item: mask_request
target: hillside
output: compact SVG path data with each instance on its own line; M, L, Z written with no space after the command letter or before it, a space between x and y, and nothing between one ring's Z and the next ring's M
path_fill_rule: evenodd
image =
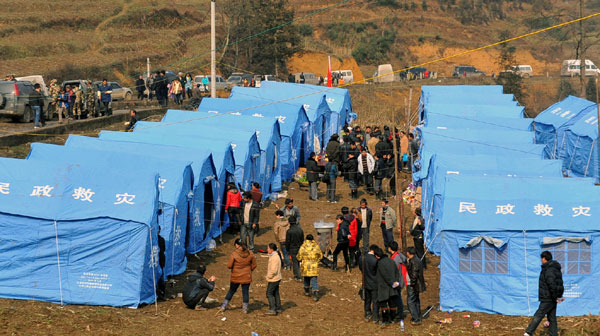
M0 17L0 74L41 74L53 77L97 77L106 76L128 82L131 76L144 70L146 57L150 57L153 69L162 68L178 71L201 73L208 71L209 53L209 1L183 0L113 0L74 2L65 0L43 1L4 0ZM354 67L353 57L367 78L372 74L377 64L392 63L395 69L437 59L497 41L501 32L507 30L511 37L574 18L578 2L558 0L423 0L419 1L399 0L289 0L289 6L295 10L296 18L305 17L295 22L302 37L301 47L304 51L288 63L289 70L322 73L326 68L322 61L328 53L333 60ZM575 57L576 27L567 27L514 42L518 63L533 65L535 75L557 74L561 60ZM443 75L449 75L453 64L472 64L486 72L499 71L496 62L498 47L427 66ZM217 17L218 35L222 38L227 27L223 25L227 13L220 12ZM590 59L599 64L597 38L592 38L594 45L587 51ZM587 0L586 15L600 10L600 1ZM598 17L585 22L589 31L597 31ZM238 69L229 64L219 64L222 73ZM314 15L316 10L331 7ZM219 40L220 47L227 42ZM248 34L254 33L249 26ZM254 69L239 69L250 72Z

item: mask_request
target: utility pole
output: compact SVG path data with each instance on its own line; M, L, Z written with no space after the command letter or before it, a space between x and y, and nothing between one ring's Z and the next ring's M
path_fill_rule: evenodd
M215 17L215 10L216 0L211 0L211 81L210 86L211 94L211 98L216 98L216 40Z
M579 46L580 66L580 79L581 91L580 95L582 98L586 98L585 75L585 67L586 69L585 60L584 35L585 35L584 28L584 20L579 21L580 29L580 42ZM583 18L584 10L584 0L580 0L579 7L580 14L580 18Z
M411 109L412 101L412 94L413 90L414 89L410 88L409 95L408 112L407 120L408 120L407 124L408 130L406 131L410 131L411 121L410 123L412 113Z
M147 94L148 101L150 99L151 87L150 89L149 85L148 85L151 74L150 73L150 60L148 56L147 61L147 74L145 82L146 89L148 93Z

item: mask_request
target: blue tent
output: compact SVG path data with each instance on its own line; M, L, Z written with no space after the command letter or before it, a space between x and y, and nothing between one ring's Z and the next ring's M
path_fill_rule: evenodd
M485 111L475 116L468 117L463 115L434 114L430 114L425 124L426 127L431 128L450 128L473 129L473 130L480 129L500 130L511 131L526 131L531 130L531 125L534 119L524 118L515 118L493 117L485 116Z
M229 225L226 219L224 209L224 205L227 183L236 182L236 175L239 171L241 176L243 176L244 170L244 166L236 166L236 159L233 155L241 153L240 163L248 156L243 154L243 145L239 150L235 150L236 145L233 143L228 143L221 141L214 141L204 140L198 143L198 140L175 135L149 134L122 132L115 132L103 131L100 135L102 140L107 141L119 141L163 145L169 147L173 146L178 147L182 147L198 151L199 149L202 154L207 147L212 149L212 156L218 176L217 180L213 183L214 221L212 225L208 236L214 238L220 236ZM257 155L259 155L258 142L254 136L253 142ZM174 149L177 153L181 151L181 155L188 155L176 148ZM225 148L221 151L217 148ZM252 171L251 167L246 171ZM252 161L248 160L250 166ZM258 170L258 163L255 165Z
M582 112L581 118L575 122L567 124L564 135L565 143L563 147L564 154L563 157L565 170L569 175L573 175L581 177L595 177L600 184L600 162L598 146L598 127L597 106L588 108Z
M338 133L339 129L339 114L333 112L330 108L324 94L306 94L300 95L295 91L288 88L284 90L270 90L242 87L233 87L230 97L232 99L260 99L269 101L276 103L289 105L294 108L298 106L303 106L313 129L314 145L316 152L325 148L327 142L333 133Z
M524 107L515 105L489 105L466 104L446 104L442 102L437 103L429 103L425 105L419 115L420 121L424 121L426 122L430 119L442 115L447 115L469 119L473 119L489 117L498 118L523 118L524 112Z
M421 99L424 103L428 103L428 98L433 95L444 95L451 94L460 96L477 95L503 95L503 85L423 85L421 88Z
M462 155L442 153L432 155L428 173L422 182L422 195L421 206L426 228L425 238L427 249L436 254L440 253L440 242L434 238L439 234L439 227L437 223L437 216L441 209L445 187L446 176L450 174L460 175L489 176L549 177L562 177L562 162L558 160L544 160L540 158L532 158L494 155L490 153L486 155Z
M440 222L442 232L439 237L442 245L441 259L440 304L443 310L462 310L509 315L532 315L537 307L538 281L540 269L540 252L548 249L562 266L565 292L563 296L566 300L557 306L557 315L583 315L600 313L599 292L596 275L600 273L600 259L593 256L600 254L598 216L600 209L600 194L590 179L493 177L478 177L450 175L446 177L443 212Z
M161 123L149 122L142 122L136 123L134 132L143 132L147 131L169 133L175 132L180 135L195 136L199 134L207 135L212 139L228 140L236 136L244 136L249 139L255 132L260 145L261 154L259 177L252 182L259 182L263 187L263 194L265 198L276 192L281 190L282 184L279 150L281 146L281 135L278 121L265 122L264 118L249 116L228 114L210 118L205 116L199 116L199 112L168 110ZM228 130L228 132L215 133L215 130Z
M175 160L168 161L143 155L86 148L75 148L42 143L32 143L27 160L37 160L79 164L86 167L93 166L97 167L103 165L107 162L118 162L118 169L122 171L135 172L143 171L160 175L158 186L160 192L159 196L161 213L158 217L158 223L161 230L160 235L165 241L165 267L163 271L163 277L180 274L185 271L187 262L185 252L185 245L190 203L189 196L192 192L193 182L193 174L190 166L191 162Z
M348 89L331 87L326 87L314 85L278 82L269 81L261 83L261 90L278 91L285 91L296 96L311 94L318 95L325 94L327 103L332 111L340 116L339 125L340 129L346 124L350 124L355 120L357 116L353 111L350 95Z
M306 160L313 149L311 145L312 143L312 128L305 111L303 107L299 105L291 106L289 104L273 103L265 100L255 99L240 99L204 98L197 112L209 114L226 114L234 111L242 114L258 117L273 118L279 120L281 135L281 147L279 151L282 170L282 178L290 180L296 172L301 164Z
M442 153L450 155L460 154L461 155L479 155L483 154L494 155L501 157L506 157L512 160L516 160L520 158L543 158L544 145L528 144L499 144L487 143L483 141L473 142L441 141L434 142L423 142L419 155L419 159L413 168L413 172L412 176L414 181L419 181L427 175L432 156L438 153Z
M190 209L186 246L186 252L192 254L203 250L211 239L209 233L214 222L216 212L214 198L216 172L210 151L204 150L195 150L187 148L127 142L106 141L102 139L80 136L70 135L64 146L86 149L92 149L149 156L164 160L189 160L193 171L194 183Z
M533 144L533 133L528 131L516 131L498 130L484 129L470 130L453 128L449 129L441 127L420 127L418 129L423 143L430 142L438 142L442 141L447 142L469 142L493 144L504 144L508 145L513 144Z
M6 298L47 301L55 303L136 307L155 302L155 284L161 275L158 260L157 218L158 204L157 174L121 172L117 174L106 164L93 168L47 162L0 158L0 266L0 296Z
M567 124L576 122L585 114L584 110L591 108L595 109L595 104L588 100L573 96L569 96L559 102L554 104L539 114L534 120L534 126L536 143L546 144L546 149L545 154L547 158L563 158L561 150L564 150L564 140L563 135Z

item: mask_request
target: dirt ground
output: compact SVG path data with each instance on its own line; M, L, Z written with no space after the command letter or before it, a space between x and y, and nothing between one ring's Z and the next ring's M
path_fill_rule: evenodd
M303 295L302 284L292 280L292 271L284 271L281 292L284 313L274 317L263 315L269 309L265 295L266 285L264 278L267 262L266 256L257 252L258 268L254 271L250 295L250 314L244 315L241 311L241 293L236 293L230 309L221 314L217 314L218 303L213 303L207 311L195 311L187 309L179 297L137 309L82 306L61 306L51 303L1 299L0 304L0 334L11 335L41 335L84 334L107 335L190 335L207 332L212 335L250 335L252 331L262 335L362 335L369 334L394 335L400 333L399 324L383 327L363 321L362 302L357 294L361 281L361 274L356 268L350 273L336 272L326 269L320 269L319 284L322 297L318 303ZM447 313L434 310L420 327L407 324L405 334L413 335L522 335L530 318L524 317L511 317L478 313L460 312ZM182 290L186 278L201 261L208 266L207 276L213 275L217 276L217 286L211 296L221 302L227 292L230 272L225 266L235 235L225 234L215 250L188 256L188 271L175 278L174 286L168 286L168 295L175 295ZM320 200L316 202L307 200L307 191L299 189L296 183L289 184L288 196L293 197L301 212L301 224L306 234L315 232L312 223L321 219L331 222L342 206L358 206L358 202L349 199L348 186L339 179L338 185L339 204L331 204L324 201L324 186L320 186ZM560 335L600 335L600 320L597 315L572 318L559 318ZM422 306L437 305L439 288L439 257L430 257L431 262L425 273L428 290L421 296ZM256 238L256 249L266 249L266 245L274 240L271 228L275 206L271 206L261 212L261 232ZM381 234L375 216L370 237L373 243L382 244ZM379 205L372 196L365 195L371 207L375 208ZM453 324L441 324L435 322L448 317L453 319ZM481 321L481 327L475 329L472 323L476 320ZM274 203L283 206L283 199ZM406 300L406 291L402 293Z

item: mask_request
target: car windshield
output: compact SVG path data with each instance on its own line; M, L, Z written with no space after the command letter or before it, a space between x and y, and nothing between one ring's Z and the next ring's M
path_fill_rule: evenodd
M227 81L229 82L233 82L240 81L241 79L241 77L239 76L232 76L230 77L229 77Z

